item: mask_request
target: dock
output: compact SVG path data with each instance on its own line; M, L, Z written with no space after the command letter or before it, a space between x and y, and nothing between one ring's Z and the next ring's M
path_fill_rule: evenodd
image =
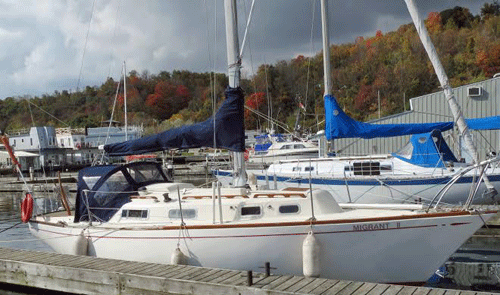
M248 276L248 272L231 270L179 265L169 265L98 258L4 248L0 248L0 284L11 286L22 292L23 288L47 290L80 294L242 294L322 294L345 295L485 295L494 293L444 289L347 281L287 275L273 275L267 276L263 273L253 273L251 281Z

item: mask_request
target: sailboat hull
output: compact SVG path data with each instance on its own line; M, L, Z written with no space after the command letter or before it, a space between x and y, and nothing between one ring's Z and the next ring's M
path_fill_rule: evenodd
M373 218L365 220L326 220L317 222L311 227L309 222L210 225L190 226L182 230L175 226L158 227L135 229L131 227L126 229L115 227L93 226L85 230L86 224L79 223L74 226L48 223L39 218L30 222L30 229L33 235L43 240L57 252L75 254L71 253L81 241L82 230L88 242L88 255L97 257L170 264L170 258L179 243L182 253L188 256L190 265L244 270L262 271L265 262L270 262L274 273L302 275L302 243L311 229L320 245L321 277L327 278L360 281L392 283L411 283L424 282L461 246L464 241L483 225L483 221L488 219L495 214L471 215L467 212L453 212L389 218Z

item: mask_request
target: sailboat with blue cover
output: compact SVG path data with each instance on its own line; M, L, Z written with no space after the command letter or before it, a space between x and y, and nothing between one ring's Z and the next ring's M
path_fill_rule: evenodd
M480 181L479 193L472 201L477 204L491 204L499 201L495 196L500 189L500 168L492 159L480 164L473 144L468 133L468 129L500 129L500 116L465 120L454 98L446 76L431 42L411 0L406 0L408 7L423 43L435 68L451 110L455 117L454 121L412 124L373 124L355 121L344 112L331 92L330 63L330 52L328 42L323 41L325 92L324 98L325 114L325 134L327 141L342 138L368 138L413 135L409 143L398 152L387 155L372 155L361 157L337 157L276 161L266 169L250 171L260 186L267 187L280 188L292 186L299 187L308 187L312 186L328 190L341 203L401 203L405 204L422 203L430 203L436 199L453 204L466 204L473 194L472 184ZM474 157L475 167L458 161L454 156L440 133L452 129L456 125L462 134L464 141ZM231 172L218 171L217 176L223 183L231 182ZM453 180L455 184L451 187L447 184ZM329 35L323 31L323 37Z
M359 281L415 284L424 282L479 228L498 212L472 210L468 208L446 209L435 207L426 210L342 209L331 194L324 190L313 188L291 188L280 190L260 190L247 186L243 157L236 156L237 178L233 187L222 187L216 183L210 188L198 188L188 183L175 182L167 178L158 164L143 162L89 167L79 172L76 208L73 212L42 213L36 210L28 222L31 233L60 253L84 255L114 259L256 271L269 262L275 274L289 274ZM228 43L229 87L226 92L226 99L217 115L205 122L121 144L109 144L104 149L111 155L127 155L176 147L211 146L224 147L242 155L244 147L243 126L243 94L239 87L239 57L235 0L224 0ZM326 1L322 0L322 6L326 11ZM408 255L408 249L412 249L412 255Z

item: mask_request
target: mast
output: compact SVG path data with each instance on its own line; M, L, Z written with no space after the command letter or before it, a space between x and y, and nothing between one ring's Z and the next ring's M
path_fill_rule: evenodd
M125 141L129 140L128 139L128 131L127 112L127 94L126 73L126 64L124 60L123 65L124 84L124 112L125 130Z
M416 6L412 0L405 0L410 14L420 38L433 66L451 110L458 129L464 140L466 147L472 155L474 164L479 164L479 158L476 147L464 118L462 111L454 96L452 89L449 83L449 80L439 59L436 51L424 24L420 17ZM486 194L491 197L495 196L497 192L493 185L490 182L486 174L484 176L484 181L487 188ZM482 172L484 171L485 167L481 167Z
M224 0L225 15L226 35L227 55L228 67L229 87L236 88L240 86L240 77L241 59L239 53L239 45L238 34L237 19L236 0ZM247 180L247 175L245 169L244 152L233 152L233 187L245 187Z
M322 30L323 52L323 56L324 62L323 60L324 74L324 96L331 95L331 83L332 85L331 78L330 59L329 38L328 15L328 5L327 0L321 0L321 8Z

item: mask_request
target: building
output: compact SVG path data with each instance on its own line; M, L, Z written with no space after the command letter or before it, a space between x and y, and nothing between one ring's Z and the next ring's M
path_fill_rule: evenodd
M57 168L65 164L65 154L63 150L59 149L56 138L56 132L54 127L46 126L44 127L32 127L29 129L18 130L9 132L9 143L13 150L16 154L21 151L39 155L38 156L38 161L33 160L24 163L20 161L22 170L25 171L32 167L36 170L48 168L51 169Z
M78 129L66 128L56 128L49 126L42 127L32 127L29 129L18 130L9 132L9 143L20 161L23 171L27 171L31 166L35 170L58 170L75 168L79 168L90 165L97 159L102 156L103 152L99 147L105 144L115 143L142 137L142 128L138 126L131 126L126 129L123 127L114 127L82 128ZM3 160L2 155L0 155L0 166L3 162L7 167L12 163L7 159Z
M500 76L473 84L454 88L453 91L465 117L466 118L479 118L500 115ZM453 117L443 91L430 94L410 99L410 110L402 113L372 121L368 123L381 124L417 123L453 121ZM408 141L410 136L367 139L352 138L348 139L340 139L332 141L331 148L338 155L356 155L385 154L395 152L402 148ZM473 138L479 153L480 159L484 160L490 152L498 152L500 148L500 135L498 130L487 130L485 131L472 131ZM471 157L463 146L461 136L454 130L443 133L443 135L457 157L465 159L467 162L471 162Z

